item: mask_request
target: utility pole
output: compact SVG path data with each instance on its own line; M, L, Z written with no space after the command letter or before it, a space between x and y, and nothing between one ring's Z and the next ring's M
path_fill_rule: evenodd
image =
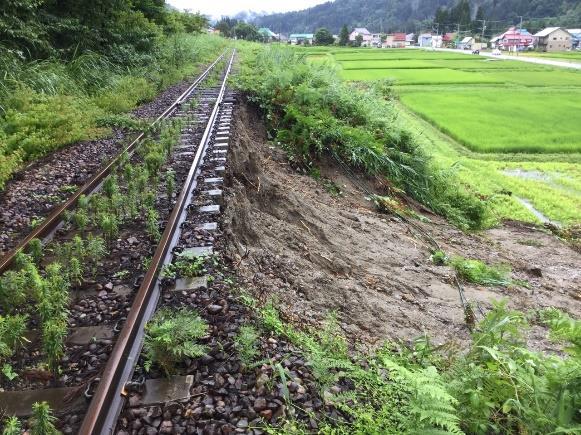
M485 19L483 20L477 20L475 21L482 22L481 43L484 39L484 35L486 28L486 21Z
M519 34L522 29L523 16L518 16L520 19L519 30Z

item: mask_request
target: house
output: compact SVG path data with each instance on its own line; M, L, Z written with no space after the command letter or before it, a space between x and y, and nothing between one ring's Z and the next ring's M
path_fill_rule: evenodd
M457 48L463 50L468 50L472 49L472 48L475 43L475 39L472 37L468 36L464 38L457 44Z
M456 42L457 37L457 33L445 33L442 37L442 45L448 47L454 47Z
M295 45L302 44L312 45L313 44L314 34L309 34L305 33L303 34L292 34L289 36L289 40L291 44Z
M423 33L418 36L418 45L421 47L432 47L432 34L428 33Z
M562 51L570 50L572 47L572 42L573 36L565 29L558 27L548 27L537 33L533 36L537 39L537 49L547 52Z
M518 29L515 27L510 27L507 31L491 40L493 44L493 48L498 48L502 50L515 51L521 51L533 47L535 39L536 38L525 29Z
M269 28L263 28L265 27L258 29L258 32L262 37L265 42L269 42L271 41L278 40L278 35L270 30Z
M406 34L404 33L392 33L394 34L390 34L386 35L385 40L382 45L384 46L382 47L393 48L404 48L406 45Z
M581 29L567 29L567 30L572 36L572 49L578 49L581 45Z
M410 33L405 35L405 43L406 47L413 46L415 43L415 35L414 33Z
M358 36L361 35L363 39L362 41L362 45L369 45L371 42L372 38L372 34L365 28L355 28L348 37L351 42L355 42Z

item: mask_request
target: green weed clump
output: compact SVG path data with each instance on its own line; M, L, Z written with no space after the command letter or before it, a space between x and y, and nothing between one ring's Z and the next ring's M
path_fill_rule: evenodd
M435 211L445 215L462 228L473 229L482 227L486 213L485 202L458 187L453 174L436 168L410 132L400 127L396 121L397 113L392 103L387 101L373 88L357 89L342 82L331 65L308 63L304 56L295 50L278 47L268 47L246 52L245 63L239 84L266 113L269 125L295 164L308 168L312 167L312 161L324 153L330 153L369 174L387 177L392 184L402 189L409 195L431 207Z
M145 367L148 371L152 365L156 365L168 376L177 370L177 366L187 358L196 358L202 356L206 351L206 347L197 341L206 334L208 327L207 323L194 310L184 309L177 310L166 308L161 308L146 326L146 336L144 342L144 347L146 358Z
M414 341L411 346L387 344L373 352L349 353L332 316L323 329L300 331L282 321L272 303L257 309L256 302L246 295L243 302L256 310L264 328L287 339L302 351L327 403L342 412L342 418L319 421L319 433L327 434L432 433L464 433L477 434L500 433L577 433L581 423L578 411L581 403L581 322L555 309L541 311L537 316L550 330L550 337L565 344L565 356L527 350L524 334L528 327L527 317L524 313L507 309L506 302L498 302L473 331L468 352L453 354L441 352L444 348L432 346L426 337ZM282 424L282 432L272 428L272 433L309 433L298 421L291 420ZM330 394L330 385L342 385L341 393Z

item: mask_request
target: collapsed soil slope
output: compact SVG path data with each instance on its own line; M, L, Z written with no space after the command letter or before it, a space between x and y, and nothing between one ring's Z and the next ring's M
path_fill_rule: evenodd
M262 122L252 108L242 106L237 117L226 184L228 197L225 219L230 245L230 255L238 268L242 286L260 298L276 297L288 317L302 323L315 323L323 319L329 311L337 311L341 326L351 340L371 344L388 339L411 339L425 332L439 342L454 339L462 341L469 338L458 290L453 283L454 272L449 268L435 266L431 263L429 246L418 231L398 218L376 213L360 188L361 180L355 182L334 165L322 162L321 174L341 187L342 195L335 197L329 194L320 183L291 169L282 151L268 143ZM541 230L517 224L508 224L478 235L466 235L438 217L430 216L431 222L420 224L447 252L490 262L506 262L513 266L513 278L526 279L531 287L491 288L464 284L465 293L469 301L477 301L485 310L491 306L490 301L506 297L513 308L528 309L555 306L575 315L581 314L581 255ZM543 348L542 331L538 331L530 338L534 346Z

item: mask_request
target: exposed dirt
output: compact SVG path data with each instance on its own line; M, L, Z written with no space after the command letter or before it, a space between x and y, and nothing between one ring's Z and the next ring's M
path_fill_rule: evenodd
M457 287L453 283L454 272L448 267L432 265L429 245L419 231L397 217L376 213L359 186L363 182L373 189L373 182L360 179L356 182L333 163L321 161L321 174L341 188L342 196L333 196L327 192L322 183L294 171L288 164L282 151L268 143L262 122L254 109L241 105L237 116L228 172L225 224L230 242L230 254L238 268L243 286L263 298L275 296L289 318L305 323L315 323L324 318L329 311L336 310L345 333L355 343L373 344L386 339L411 339L426 331L436 342L468 339L468 333ZM500 288L463 284L468 301L477 301L485 312L493 299L508 298L510 306L524 310L555 306L578 316L581 312L581 255L540 229L513 223L476 235L464 234L437 216L427 215L432 223L416 223L433 237L446 252L484 260L490 263L503 262L513 265L512 278L527 280L531 288L519 286ZM537 327L530 336L531 345L539 349L547 349L543 331Z

